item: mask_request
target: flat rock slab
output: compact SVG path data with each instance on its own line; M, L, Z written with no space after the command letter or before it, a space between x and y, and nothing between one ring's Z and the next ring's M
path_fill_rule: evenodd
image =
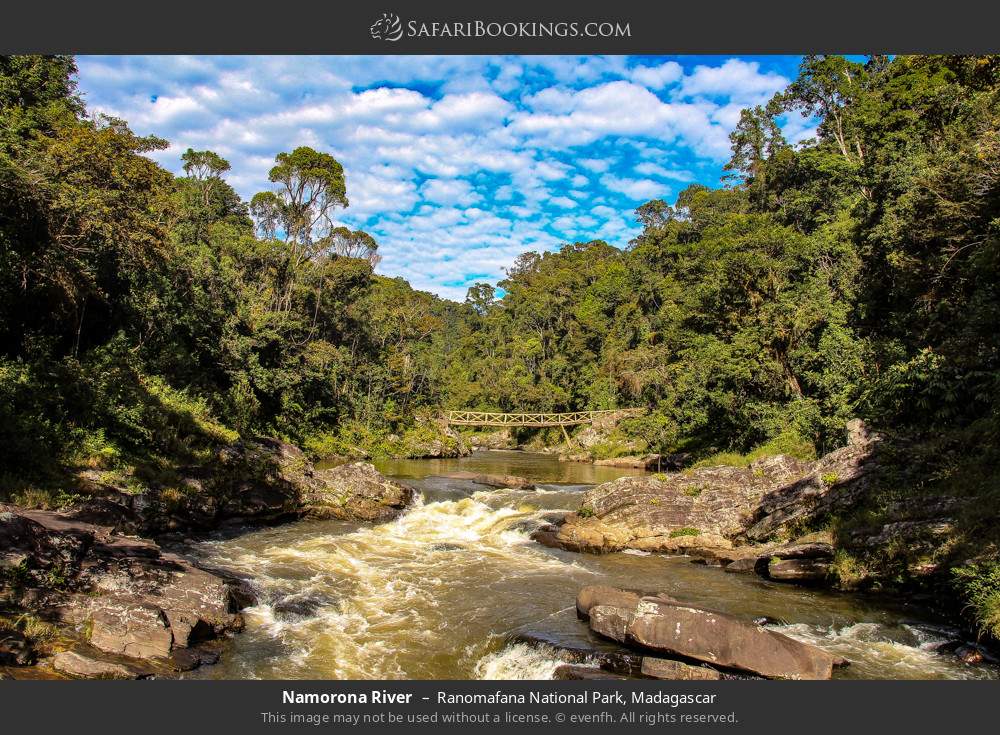
M55 670L68 675L80 678L97 679L122 679L126 680L139 678L139 673L126 665L89 656L73 651L59 652L53 659L52 664Z
M590 627L594 632L622 643L637 646L664 654L702 661L718 667L744 671L770 678L789 679L830 679L836 659L825 651L772 631L745 622L726 614L653 598L643 598L635 608L616 608L608 606L595 606L590 609Z

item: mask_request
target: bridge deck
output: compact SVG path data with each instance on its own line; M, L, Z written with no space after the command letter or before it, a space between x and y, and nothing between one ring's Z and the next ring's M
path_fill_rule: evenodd
M448 423L455 425L508 427L514 426L533 427L546 427L575 425L591 423L600 416L616 413L626 415L633 415L640 413L642 409L615 409L613 410L602 410L561 413L504 413L473 411L447 411L445 417Z

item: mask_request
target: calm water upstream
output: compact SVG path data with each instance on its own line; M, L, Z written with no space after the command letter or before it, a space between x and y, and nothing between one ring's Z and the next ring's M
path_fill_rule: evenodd
M547 549L529 541L529 534L551 510L575 509L589 484L641 472L557 461L551 456L513 452L482 452L464 459L390 461L379 464L381 472L404 480L421 492L416 505L394 522L373 527L337 522L307 521L253 532L231 539L198 543L193 552L208 562L251 575L257 580L261 603L247 611L247 631L236 638L220 664L197 671L194 676L212 678L548 678L560 661L557 651L506 643L511 633L527 632L565 643L595 642L575 616L573 605L579 586L598 583L664 591L673 596L747 618L766 615L786 622L778 630L841 654L853 663L836 675L851 678L996 678L997 668L967 665L934 649L956 635L916 609L790 586L694 564L685 558L626 553L592 556ZM534 491L500 490L441 476L456 471L523 475L541 483Z

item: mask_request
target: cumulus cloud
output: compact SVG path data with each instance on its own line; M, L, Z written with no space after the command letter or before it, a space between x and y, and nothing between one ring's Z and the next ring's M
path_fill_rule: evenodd
M684 58L570 57L85 57L78 57L79 85L91 110L125 118L137 132L167 138L171 146L151 156L167 169L180 172L180 155L187 147L215 150L233 163L227 180L246 198L268 187L267 174L276 154L304 144L333 154L344 166L351 206L336 214L342 223L370 231L380 243L382 273L406 277L414 286L460 300L473 280L498 280L520 252L550 250L567 241L599 238L622 247L639 232L633 209L647 199L675 195L674 184L717 183L729 148L728 135L744 106L761 102L787 83L797 61L780 58L766 68L759 62L732 58L695 65ZM793 116L781 121L792 142L811 136L816 122Z
M623 194L632 201L640 200L645 201L655 198L662 198L669 194L670 189L662 183L648 179L636 179L620 177L609 174L601 177L601 183L609 190Z

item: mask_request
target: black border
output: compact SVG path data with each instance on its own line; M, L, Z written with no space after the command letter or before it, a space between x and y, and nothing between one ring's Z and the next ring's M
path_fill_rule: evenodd
M172 53L335 54L615 54L986 53L1000 51L1000 4L977 0L950 0L931 3L923 0L811 0L614 0L595 1L511 0L489 4L463 0L383 0L348 3L341 0L300 0L284 4L259 0L172 0L166 3L124 1L11 0L0 11L0 53L157 54ZM395 43L371 39L368 28L385 10L399 15L404 20L501 22L571 20L619 20L629 23L631 38L402 38Z

